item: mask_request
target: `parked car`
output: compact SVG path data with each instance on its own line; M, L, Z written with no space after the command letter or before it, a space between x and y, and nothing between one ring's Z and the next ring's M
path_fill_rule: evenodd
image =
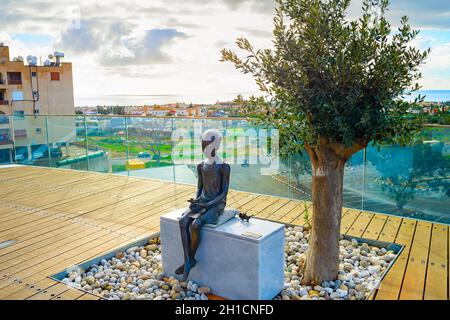
M26 158L26 154L24 153L16 153L15 156L15 160L18 161L24 161Z
M32 158L35 159L39 159L44 157L44 152L36 150L36 152L35 150L32 154Z
M60 149L58 148L54 148L50 150L51 157L61 157L62 155L62 153Z
M139 152L137 156L139 158L149 158L152 156L147 152Z

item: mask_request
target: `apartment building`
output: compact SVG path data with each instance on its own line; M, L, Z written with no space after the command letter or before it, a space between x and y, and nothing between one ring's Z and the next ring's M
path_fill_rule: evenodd
M193 117L197 117L201 116L201 106L195 106L178 103L175 104L162 105L148 106L144 106L143 113L147 115L154 116L174 116Z
M73 117L63 117L63 115L75 115L73 87L72 64L61 61L62 54L58 53L54 57L48 56L53 60L46 60L43 65L38 65L35 57L28 56L27 65L20 56L11 60L8 47L0 43L0 162L10 160L32 160L49 154L51 148L56 149L75 140L75 122ZM47 118L40 115L51 115L52 117Z

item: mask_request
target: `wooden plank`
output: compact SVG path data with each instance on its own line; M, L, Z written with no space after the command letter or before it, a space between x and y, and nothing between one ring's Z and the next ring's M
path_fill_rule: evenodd
M293 221L297 219L298 220L302 219L303 224L305 223L304 219L304 215L305 211L312 215L312 208L311 203L307 202L297 201L297 205L290 211L284 216L280 219L278 221L282 223L291 224L292 224Z
M271 215L282 207L286 205L289 201L289 200L284 198L280 198L272 204L268 206L261 211L257 214L257 217L261 219L265 219L269 216Z
M78 300L100 300L100 297L90 294L87 293L83 295L75 299Z
M426 276L425 292L424 297L425 300L448 300L448 282L444 280L448 278L448 226L438 224L434 224L432 228L432 232L429 257Z
M346 234L350 236L361 237L364 233L367 227L371 221L374 216L374 214L369 212L361 212L357 218L350 227L346 233Z
M369 224L365 230L361 235L361 237L369 239L374 239L374 240L378 239L388 219L388 217L384 215L380 215L374 214Z
M400 228L402 220L402 218L398 217L389 216L386 221L379 235L378 240L385 242L394 242L396 238Z
M65 284L59 283L55 283L55 284L49 287L42 290L38 293L27 298L25 299L28 300L49 300L69 290L69 287Z
M341 232L342 234L346 234L350 229L354 222L358 217L360 215L361 211L356 210L352 209L348 209L346 214L342 217L341 222Z
M294 210L298 204L298 202L294 200L289 200L285 205L281 207L270 215L265 218L272 221L278 221L292 210Z
M410 251L410 254L400 294L400 300L422 300L424 292L425 279L428 260L429 249L430 245L431 231L432 224L427 222L419 221L417 225Z
M75 300L81 297L86 294L83 291L75 289L70 289L68 290L63 292L50 299L53 300Z
M55 281L45 277L41 277L41 279L37 281L33 280L27 281L26 279L22 279L20 285L11 285L0 290L0 299L4 299L23 300L33 295L38 293L55 284Z
M414 234L416 227L416 221L407 219L403 219L398 232L395 242L406 246L405 248L385 277L382 282L376 296L376 300L397 300L399 296L400 290L407 265L409 256L410 247L413 240Z

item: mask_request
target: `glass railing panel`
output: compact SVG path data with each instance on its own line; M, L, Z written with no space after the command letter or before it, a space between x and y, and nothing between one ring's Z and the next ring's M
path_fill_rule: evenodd
M16 164L50 167L52 161L48 143L47 119L46 116L34 116L22 115L20 116L11 116L11 135L14 142L14 159Z
M128 167L130 164L128 160L127 129L127 121L125 117L115 116L86 116L85 133L87 144L88 161L87 162L88 170L98 172L106 172L124 175L128 175Z
M129 175L137 177L162 180L172 182L174 181L174 174L172 158L172 119L168 118L132 117L127 117L128 139L128 145L129 149L128 160L132 165L129 168Z
M364 162L365 150L362 150L352 156L346 164L344 172L343 201L343 205L346 207L360 210L364 209L363 197L364 183Z
M300 154L291 154L287 161L282 161L290 166L288 167L286 166L287 173L285 179L289 179L290 185L290 197L293 199L311 201L312 177L312 173L311 162L308 155L305 151Z
M197 185L197 164L201 162L204 158L201 148L201 137L204 132L209 129L216 129L224 136L223 124L221 120L196 119L182 118L174 118L172 124L173 126L172 141L173 146L172 151L173 167L174 181L177 183ZM224 156L224 150L222 147L219 151L219 156L223 158Z
M174 145L172 155L174 162L175 182L195 185L197 181L196 165L205 158L201 150L200 136L208 129L216 129L222 134L222 143L219 152L219 156L230 165L231 171L230 187L235 190L290 198L289 182L282 176L288 174L289 166L279 158L279 140L275 130L271 131L261 129L245 120L229 118L207 119L193 119L173 118L174 131L172 136ZM274 137L273 152L270 148L271 133Z
M88 161L92 155L87 152L86 144L85 125L85 116L48 116L47 121L48 135L51 158L51 167L79 170L88 170L89 168Z
M0 165L10 164L14 163L14 155L13 142L11 132L10 121L10 117L6 115L0 114Z
M105 172L193 185L197 183L196 165L205 158L201 150L200 136L208 129L217 129L224 136L219 154L231 168L231 188L235 190L300 200L311 200L311 171L310 160L305 152L302 156L294 154L284 158L279 156L279 138L275 130L264 130L245 120L237 118L196 119L192 118L162 118L119 116L10 116L0 115L0 164L16 163L20 164ZM393 145L377 148L370 146L352 157L345 168L344 189L344 206L354 208L446 223L450 223L450 190L450 126L426 126L417 137L413 145L406 147Z
M448 209L450 205L450 129L446 127L426 127L416 138L413 145L406 147L401 147L397 145L384 146L379 150L373 147L367 147L367 160L365 178L364 205L365 209L385 213L437 222L450 223L450 214Z

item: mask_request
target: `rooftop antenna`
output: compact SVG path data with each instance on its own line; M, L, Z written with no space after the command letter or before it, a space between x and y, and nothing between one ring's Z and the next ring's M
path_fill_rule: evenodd
M56 51L54 52L54 56L56 59L56 66L60 66L61 62L61 59L64 58L64 54L65 53Z

